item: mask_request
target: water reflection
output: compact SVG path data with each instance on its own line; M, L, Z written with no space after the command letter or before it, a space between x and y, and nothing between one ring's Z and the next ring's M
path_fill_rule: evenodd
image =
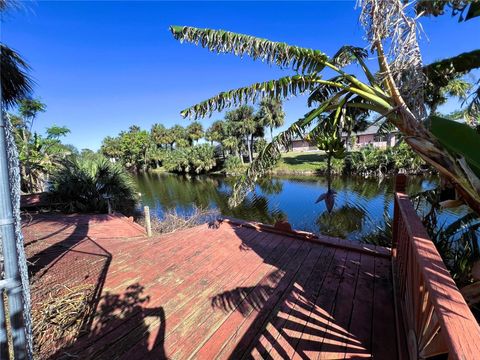
M393 179L334 178L331 187L337 191L335 207L330 215L327 211L324 203L315 204L315 200L327 189L326 179L321 177L303 176L266 178L260 181L254 192L237 208L232 209L228 208L228 198L235 179L218 176L202 176L190 177L165 174L146 174L138 176L137 181L143 204L150 206L154 214L160 217L165 210L175 210L180 213L190 213L194 207L217 208L222 215L271 224L281 218L287 218L294 228L356 240L384 222L383 212L393 213ZM434 186L433 180L411 177L407 192L416 193Z

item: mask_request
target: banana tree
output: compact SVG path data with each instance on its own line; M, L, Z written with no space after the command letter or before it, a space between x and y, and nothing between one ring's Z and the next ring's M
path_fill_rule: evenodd
M232 53L238 56L245 56L284 68L291 68L295 74L274 80L256 83L249 86L223 92L209 99L182 111L182 116L197 119L227 108L259 101L266 97L280 99L305 93L309 93L308 104L312 110L274 138L250 165L245 175L235 186L231 204L237 205L254 186L255 182L269 170L280 157L282 149L287 148L293 136L320 140L325 148L332 154L341 153L345 145L341 140L341 132L350 132L366 114L378 114L379 118L395 126L402 134L406 142L426 161L454 185L461 199L480 214L480 171L476 171L477 156L471 155L472 149L468 149L470 156L464 154L465 147L446 146L439 132L435 136L427 126L423 92L429 79L422 64L417 38L417 24L401 0L363 0L360 20L364 24L371 49L378 59L379 71L374 74L368 67L366 61L368 53L365 49L344 45L332 58L320 51L221 30L204 29L174 25L170 29L175 39L196 44L218 53ZM363 74L362 79L344 70L346 66L356 62ZM321 74L324 69L330 69L336 75L325 80ZM480 67L480 60L474 56L474 61L468 64L469 68ZM429 69L432 75L439 76L443 73L435 67ZM470 132L469 136L479 136Z

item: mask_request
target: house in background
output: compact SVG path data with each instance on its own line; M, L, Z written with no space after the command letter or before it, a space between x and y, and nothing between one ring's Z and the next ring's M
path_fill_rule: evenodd
M391 132L387 134L377 134L380 127L373 125L367 128L366 130L353 133L350 136L347 147L349 150L353 150L369 146L383 149L394 146L398 140L397 132ZM300 138L294 138L291 143L291 150L301 152L318 151L318 148L312 143ZM342 140L347 141L347 135L345 132L342 136ZM353 142L352 139L356 139Z
M371 146L384 149L390 147L394 146L398 140L398 136L397 132L391 132L387 134L378 134L379 126L371 125L366 130L357 132L351 134L351 138L356 137L352 147L350 144L349 148L354 149L362 148L367 146ZM342 136L342 140L347 140L347 135L345 132ZM351 139L348 143L352 144Z

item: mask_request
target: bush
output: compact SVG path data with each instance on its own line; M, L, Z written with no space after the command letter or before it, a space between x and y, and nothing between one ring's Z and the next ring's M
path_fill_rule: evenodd
M133 182L129 174L120 166L111 162L104 158L84 158L78 157L64 162L59 171L52 176L50 188L52 197L55 202L59 202L65 205L66 210L72 212L108 212L108 203L110 203L112 210L116 210L129 213L133 210L135 203L135 194Z
M339 175L343 174L345 164L344 159L339 159L332 157L331 162L331 173L335 175ZM319 164L318 168L318 172L322 174L326 174L328 169L327 161L325 157L325 160L320 163Z
M242 162L240 158L236 156L230 156L225 160L224 165L224 169L225 174L230 175L238 175L243 173L246 167Z
M215 153L214 147L208 144L203 144L185 148L179 148L166 153L163 160L163 166L167 171L181 173L195 173L197 174L208 171L214 168L216 164Z
M429 168L422 159L404 142L395 147L391 149L395 168L404 170L406 173L415 174L422 172L425 168Z

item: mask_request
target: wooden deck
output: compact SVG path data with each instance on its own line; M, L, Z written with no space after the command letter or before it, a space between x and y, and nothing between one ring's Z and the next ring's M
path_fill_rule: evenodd
M89 283L95 286L94 313L85 321L87 332L77 338L66 338L44 349L44 357L59 358L68 355L83 359L147 359L280 358L323 359L364 358L393 359L397 356L396 329L391 272L391 259L386 249L362 246L330 238L313 239L303 234L275 233L266 228L224 221L216 226L205 225L155 238L145 238L140 228L123 218L96 215L81 218L60 216L34 218L25 228L27 255L32 262L33 304L37 306L61 284L69 287Z

